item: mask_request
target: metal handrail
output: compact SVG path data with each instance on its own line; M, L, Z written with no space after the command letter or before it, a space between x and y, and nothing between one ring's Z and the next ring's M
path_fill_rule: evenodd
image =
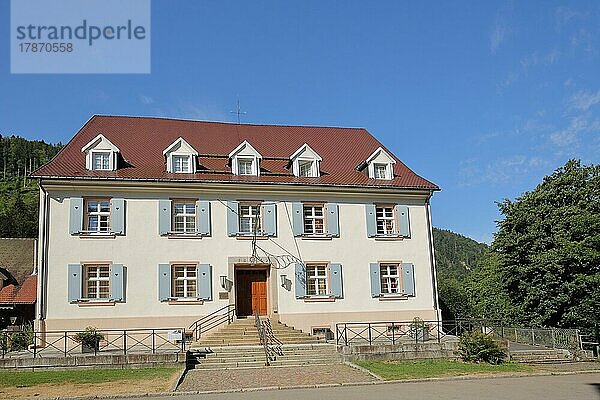
M205 333L225 323L230 324L233 322L235 310L235 304L229 304L193 322L188 328L192 330L195 340L199 340L203 333Z
M269 355L269 351L267 341L265 335L265 329L261 322L260 317L257 310L256 309L254 313L255 321L255 326L257 330L259 337L260 343L263 347L265 354L265 365L269 367L271 359Z
M270 320L268 318L262 321L263 331L267 345L267 352L268 350L267 358L271 361L275 361L277 356L283 356L283 348L282 350L283 343L279 339L275 337Z

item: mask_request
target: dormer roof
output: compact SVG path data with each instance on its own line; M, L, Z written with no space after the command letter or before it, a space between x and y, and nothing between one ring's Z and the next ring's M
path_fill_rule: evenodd
M292 161L297 158L299 157L303 157L313 159L318 161L322 161L322 158L306 143L304 143L299 149L290 156L290 160Z
M87 153L90 150L108 150L116 152L119 152L119 149L108 139L101 133L100 133L85 145L82 147L81 152Z
M377 163L386 163L396 164L396 162L394 158L386 151L381 147L378 147L367 159L365 162L368 164L372 162Z
M199 154L194 147L190 145L186 140L181 137L177 139L163 151L163 155L166 155L170 153L187 154L191 154L196 156Z
M231 153L230 152L228 158L232 158L239 155L246 156L253 156L259 159L262 159L262 155L246 140L244 140L241 144L236 147Z

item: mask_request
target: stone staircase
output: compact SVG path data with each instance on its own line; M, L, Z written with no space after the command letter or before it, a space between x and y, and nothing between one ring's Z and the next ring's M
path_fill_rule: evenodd
M266 363L264 347L261 345L257 330L254 324L254 318L239 319L202 338L193 344L188 352L187 369L219 369L252 368L264 367ZM276 322L272 324L274 336L283 343L281 347L282 354L276 356L275 360L270 360L270 367L283 366L321 365L341 363L342 359L335 346L327 343L316 337Z
M544 363L564 363L573 361L573 356L568 350L554 349L541 349L537 350L516 350L510 351L510 360L525 363L543 364Z
M202 347L244 346L261 345L256 327L254 318L248 318L246 319L237 319L232 324L226 325L219 329L208 334L192 345L192 347ZM278 322L272 322L273 335L284 344L312 344L322 342L319 338L294 329Z

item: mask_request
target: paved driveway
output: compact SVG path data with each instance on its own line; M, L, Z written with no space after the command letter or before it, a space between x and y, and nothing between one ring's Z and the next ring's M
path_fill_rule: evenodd
M533 399L552 400L600 400L600 373L585 373L587 374L548 376L522 377L464 380L434 381L413 383L385 384L358 386L350 386L309 389L276 390L252 392L169 397L174 400L194 400L198 399L215 400L233 399L260 400L282 399L287 400L324 399L332 400L423 399L449 399L468 400L472 399L507 400ZM165 398L149 398L148 399L164 400Z

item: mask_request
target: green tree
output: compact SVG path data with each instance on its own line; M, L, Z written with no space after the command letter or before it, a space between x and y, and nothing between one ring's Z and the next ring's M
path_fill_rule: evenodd
M529 324L562 327L582 327L591 329L596 324L600 323L600 235L600 165L582 166L578 160L571 160L546 178L533 191L525 193L514 201L506 200L498 205L504 219L498 222L499 230L495 237L493 248L497 255L497 266L490 266L488 270L492 275L490 285L499 285L510 300L503 298L502 304L509 302L505 307L521 321Z

